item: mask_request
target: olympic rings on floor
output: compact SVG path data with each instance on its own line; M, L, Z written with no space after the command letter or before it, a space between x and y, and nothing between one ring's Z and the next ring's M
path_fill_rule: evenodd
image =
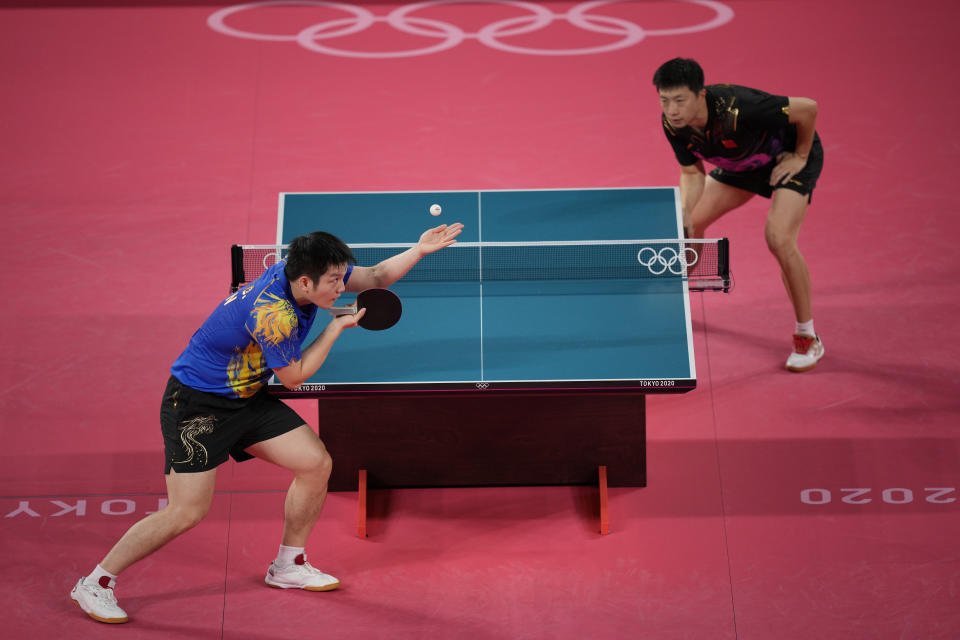
M490 23L471 34L457 25L434 19L410 15L431 7L461 3L469 0L429 0L400 6L385 16L377 16L367 8L349 3L318 0L264 0L226 7L215 12L207 18L208 27L219 33L236 38L278 42L294 42L307 50L333 56L375 59L396 58L428 55L453 48L470 38L490 48L517 54L548 56L565 56L597 54L628 48L651 36L665 36L686 34L718 28L733 19L734 11L718 0L675 0L676 2L703 6L713 11L715 16L702 23L667 29L646 29L632 21L613 16L596 15L589 12L603 5L615 4L615 0L596 0L579 3L565 13L557 13L537 3L518 0L490 0L470 3L504 6L530 11L529 15L507 18ZM277 34L244 30L226 25L227 18L239 13L265 7L292 7L296 6L319 7L347 13L348 17L333 19L307 26L297 33ZM416 36L441 40L426 47L395 51L359 51L336 48L326 43L337 38L364 31L376 23L385 23L397 31ZM525 47L504 42L503 38L540 31L561 20L580 30L620 37L617 41L590 47L549 49Z

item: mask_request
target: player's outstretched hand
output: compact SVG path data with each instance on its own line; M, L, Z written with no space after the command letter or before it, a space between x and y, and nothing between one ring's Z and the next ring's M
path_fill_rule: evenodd
M445 224L429 229L422 234L418 242L422 255L426 255L434 252L451 245L456 242L456 237L462 232L464 225L460 222L449 225Z

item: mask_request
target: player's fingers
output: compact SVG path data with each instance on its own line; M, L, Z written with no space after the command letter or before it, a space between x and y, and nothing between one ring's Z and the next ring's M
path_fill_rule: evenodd
M343 320L347 323L347 326L354 326L357 320L363 316L366 311L366 307L363 307L358 310L352 313L348 313L340 315L336 315L334 319Z
M347 328L352 328L358 326L359 321L364 315L366 311L366 308L361 308L357 313L347 316L351 320L344 326Z

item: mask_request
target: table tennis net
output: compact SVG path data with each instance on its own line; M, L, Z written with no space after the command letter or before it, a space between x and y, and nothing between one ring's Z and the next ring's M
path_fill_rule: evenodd
M539 242L459 242L447 248L424 257L404 277L405 281L449 282L460 281L621 279L683 279L693 291L730 291L729 240L722 238L705 240L630 240ZM283 258L287 247L283 245L235 245L232 249L233 290L256 279L270 266ZM385 244L350 244L358 265L372 266L414 245L389 243Z

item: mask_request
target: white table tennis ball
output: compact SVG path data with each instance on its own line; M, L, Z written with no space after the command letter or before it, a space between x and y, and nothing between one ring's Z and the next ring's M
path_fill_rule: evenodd
M438 216L441 214L442 210L441 206L438 204L435 204L431 205L429 210L430 214L434 216Z

